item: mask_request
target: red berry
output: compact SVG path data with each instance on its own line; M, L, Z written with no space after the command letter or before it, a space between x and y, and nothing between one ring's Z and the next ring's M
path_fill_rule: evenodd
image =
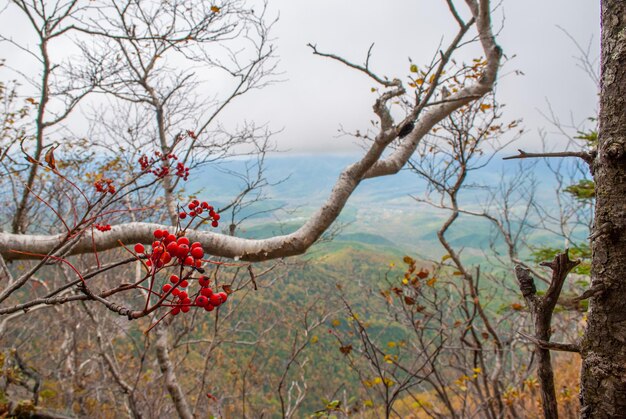
M207 305L209 301L208 298L202 295L201 295L197 297L195 301L196 306L203 307Z
M187 256L189 252L189 247L185 244L180 245L179 243L178 248L176 255L181 259Z
M188 238L183 236L183 237L178 238L177 242L179 245L184 244L188 246L189 246L190 242Z
M169 253L176 255L178 254L178 245L175 241L167 244L166 248Z
M152 243L152 247L155 248L161 246L161 242L159 241L155 241Z
M188 298L188 295L186 291L180 291L179 295L178 296L180 299L184 301L184 300Z
M206 209L208 209L209 206L207 202L205 201L204 200L201 204L201 208Z
M188 208L191 210L192 210L196 207L194 203L192 202L188 204Z
M188 281L186 280L182 280L179 285L182 288L186 288L188 285Z
M210 278L203 275L203 276L200 277L198 281L199 281L199 285L202 287L204 287L208 286L210 282Z
M195 243L191 244L191 247L192 249L198 247L202 247L202 244L199 242L193 242Z
M188 214L184 212L180 212L179 217L181 219L185 219L187 215Z
M177 238L174 234L169 234L165 239L165 240L167 243L176 242Z
M222 303L222 299L220 295L219 297L219 294L212 294L209 298L210 304L211 304L217 307L218 306Z
M135 252L141 254L145 253L145 247L143 246L144 245L139 243L134 246L134 248Z
M172 309L170 313L175 316L179 314L180 312L180 308L176 307Z
M196 261L195 259L195 265L197 268L201 268L202 264L203 263L201 259L197 259Z
M163 237L163 231L159 229L158 229L153 232L155 238L159 239Z
M188 305L183 305L181 309L183 313L186 313L190 311L190 306Z
M226 302L228 298L228 294L224 292L217 293L218 296L220 296L222 304Z
M204 306L204 309L209 312L213 311L215 307L215 306L211 305L213 304L208 303L208 304Z
M164 293L168 293L172 288L172 285L168 284L164 284L162 288L162 289Z
M216 221L220 220L221 216L220 215L216 213L212 218Z
M187 296L186 298L182 299L182 304L185 305L190 305L191 303L191 298L190 300Z
M204 252L202 248L200 247L195 247L191 249L191 256L196 259L200 259L204 256Z
M207 297L209 297L214 294L213 293L212 289L207 287L208 288L202 288L200 292L201 295Z
M213 220L211 224L214 228L218 227L219 224L218 221L214 220L214 222Z
M177 275L173 274L170 277L170 281L174 284L178 283L180 279Z
M190 217L194 217L196 216L196 212L194 211L190 211L189 214Z
M195 213L198 215L202 214L203 210L201 207L197 207L195 210Z
M200 205L200 202L196 199L195 198L192 202L194 205L196 207Z
M179 296L181 292L178 288L176 288L172 290L172 295L177 296L175 297L179 297Z
M184 265L189 266L195 266L195 261L193 257L191 256L187 256L184 261Z
M169 263L172 259L172 257L170 253L166 252L164 252L161 257L161 259L160 259L163 264L165 264Z

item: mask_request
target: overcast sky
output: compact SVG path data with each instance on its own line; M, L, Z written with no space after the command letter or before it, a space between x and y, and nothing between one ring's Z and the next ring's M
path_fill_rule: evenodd
M270 0L270 15L280 15L272 34L275 39L283 82L249 94L230 108L224 116L225 123L233 125L245 118L268 124L274 130L283 130L275 136L280 148L294 152L344 152L357 149L351 137L338 137L337 129L341 126L350 131L366 129L373 116L371 108L376 95L369 90L373 85L370 79L336 62L313 55L306 43L316 44L320 50L341 55L357 63L363 63L369 45L375 43L371 65L378 74L404 79L408 73L409 55L418 66L428 63L441 40L446 44L455 33L456 26L443 0L313 0ZM579 54L574 44L558 27L562 27L585 48L591 39L591 56L596 59L599 54L599 2L586 0L504 0L495 15L494 26L499 31L498 42L510 60L502 70L496 93L499 101L507 104L507 118L522 118L528 131L523 140L529 149L538 145L537 129L550 126L540 113L547 111L547 100L563 120L570 120L570 113L576 121L595 115L597 98L594 83L577 67L575 57ZM19 21L6 14L0 17L0 25L19 31ZM463 49L460 61L471 59L481 52L477 46ZM0 58L12 59L13 51L0 43ZM458 1L460 10L467 14L462 2ZM521 70L525 75L514 75L514 70ZM557 140L551 133L547 139Z
M444 42L450 40L456 28L444 1L432 0L345 1L337 0L270 0L273 9L280 11L280 19L274 31L286 82L255 93L255 97L231 109L233 116L242 114L259 115L256 119L270 121L272 126L285 129L279 136L281 146L297 151L338 150L354 149L353 140L347 137L336 138L340 124L347 130L365 129L373 115L371 109L375 95L369 91L373 85L367 77L337 63L314 55L306 46L308 42L315 44L323 51L337 53L358 63L363 63L369 44L375 43L372 67L381 74L403 78L408 74L409 56L418 64L428 63L443 35ZM533 147L539 144L536 129L549 126L539 112L547 110L547 99L563 120L569 120L571 112L577 121L596 114L596 86L576 65L577 50L574 44L557 26L563 27L584 47L592 40L592 58L599 56L599 2L586 0L504 0L494 20L494 26L501 29L497 40L508 57L516 56L502 70L497 92L500 102L507 103L508 118L523 118L529 131L523 140ZM481 53L474 47L462 52L466 59ZM521 70L525 76L512 75L513 70ZM463 11L463 1L458 8Z

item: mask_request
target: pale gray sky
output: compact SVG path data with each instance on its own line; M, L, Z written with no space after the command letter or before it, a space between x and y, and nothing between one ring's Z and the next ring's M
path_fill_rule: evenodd
M386 1L360 0L269 0L272 14L280 13L280 18L273 31L284 82L251 93L231 107L224 116L224 122L231 126L244 118L267 123L272 129L284 129L276 138L280 148L300 152L344 152L357 149L350 137L337 138L337 129L342 125L347 130L366 129L373 116L371 108L375 95L369 91L373 85L367 77L337 63L314 55L305 45L310 42L317 45L322 51L339 54L357 63L362 63L370 44L375 43L371 65L380 74L404 79L408 72L408 56L418 65L428 63L443 36L444 45L453 36L456 26L443 0L390 0ZM538 143L537 128L548 126L538 110L547 110L546 100L550 101L554 109L566 121L571 111L577 121L594 115L596 107L596 91L592 82L576 65L577 48L557 26L561 26L585 47L593 36L592 57L599 56L599 2L586 0L504 0L495 15L494 24L497 29L501 27L498 42L509 57L516 56L503 68L497 90L499 100L507 105L507 118L523 118L529 133L523 138L530 149ZM9 15L0 16L0 26L19 32L21 23ZM480 53L475 45L464 50L460 60L468 60ZM0 58L12 58L16 52L2 44ZM525 75L519 76L512 74L513 70L521 70ZM459 9L463 11L463 2L459 1Z
M337 63L314 55L305 45L309 42L316 44L321 50L340 54L358 63L362 63L369 45L375 41L372 67L384 75L403 78L408 74L408 55L418 64L427 63L443 35L445 41L451 38L456 27L443 1L431 0L356 1L318 0L272 0L270 4L281 13L275 32L286 82L254 94L261 102L251 99L250 105L243 103L231 110L236 116L241 112L269 121L276 127L285 127L279 141L283 147L301 151L353 149L351 138L334 138L340 125L349 130L368 128L374 96L368 89L373 85L367 77ZM503 69L497 91L500 102L506 103L509 118L523 118L530 132L523 139L532 145L538 144L537 128L548 125L538 110L547 110L546 99L566 121L571 111L578 120L594 115L596 107L596 93L594 84L576 65L577 48L557 26L561 26L585 47L593 36L592 57L599 56L599 2L586 0L504 0L494 20L496 28L503 27L497 40L509 57L516 55ZM466 59L481 52L474 46L463 52ZM514 70L524 71L524 76L509 74ZM461 10L464 2L458 2Z

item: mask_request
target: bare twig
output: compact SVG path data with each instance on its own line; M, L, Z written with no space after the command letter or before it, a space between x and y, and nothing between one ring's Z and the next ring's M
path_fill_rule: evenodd
M587 152L576 152L572 151L554 152L528 153L518 148L519 155L503 157L503 160L519 159L530 158L554 158L577 157L583 159L587 164L591 165L595 156L591 153Z

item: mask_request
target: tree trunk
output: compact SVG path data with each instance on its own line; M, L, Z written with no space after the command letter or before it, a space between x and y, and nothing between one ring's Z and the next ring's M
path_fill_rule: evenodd
M626 3L622 0L602 0L602 28L601 85L598 153L593 165L596 188L596 211L594 227L592 274L592 285L604 284L606 291L590 300L590 309L588 317L588 325L581 350L583 361L581 375L581 418L613 418L626 416L626 204Z

